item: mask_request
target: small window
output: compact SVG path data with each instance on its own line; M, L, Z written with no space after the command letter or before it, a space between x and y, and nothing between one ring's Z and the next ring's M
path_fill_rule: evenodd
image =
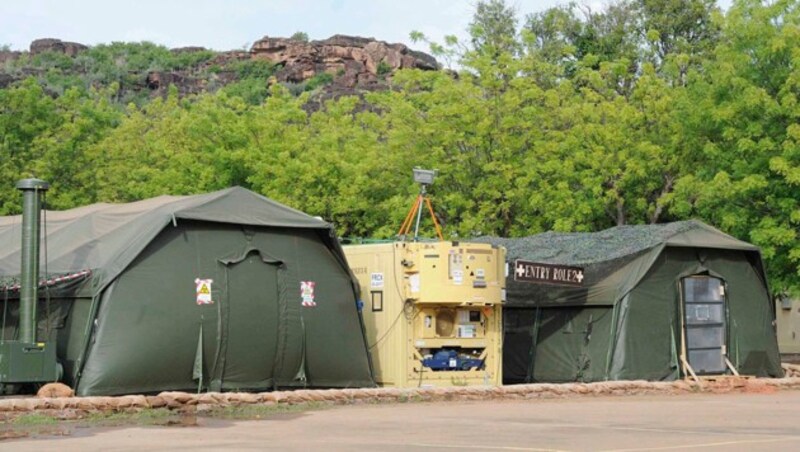
M378 312L383 311L383 291L372 291L371 294L372 312Z

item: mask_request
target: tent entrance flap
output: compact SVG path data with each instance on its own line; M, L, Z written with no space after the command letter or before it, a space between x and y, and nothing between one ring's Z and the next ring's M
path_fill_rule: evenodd
M686 358L689 364L698 375L720 374L725 373L727 369L726 360L726 322L725 285L721 279L708 276L690 276L683 279L681 283L684 304L685 324Z
M279 280L280 262L273 261L255 250L250 250L237 261L225 263L225 295L220 302L226 305L222 308L225 313L219 366L222 372L217 383L223 389L232 389L265 390L274 387L274 366L277 351L279 312Z

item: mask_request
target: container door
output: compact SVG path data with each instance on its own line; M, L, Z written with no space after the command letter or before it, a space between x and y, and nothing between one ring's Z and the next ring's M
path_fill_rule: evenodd
M258 252L252 251L242 260L227 267L227 342L225 348L223 383L223 389L267 389L273 386L273 376L278 334L278 266L264 261Z
M724 283L721 279L705 276L693 276L682 279L685 319L686 347L687 359L693 370L698 374L720 374L726 371L725 355L726 351L726 322L725 289Z

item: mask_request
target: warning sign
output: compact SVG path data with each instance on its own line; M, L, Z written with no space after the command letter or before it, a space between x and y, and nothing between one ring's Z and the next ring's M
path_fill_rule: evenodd
M315 282L311 281L300 281L301 287L301 302L302 306L307 307L312 307L316 306L314 289L315 291Z
M214 302L211 295L211 285L213 281L212 279L201 279L197 278L199 279L195 279L196 289L196 304L201 305L213 304Z

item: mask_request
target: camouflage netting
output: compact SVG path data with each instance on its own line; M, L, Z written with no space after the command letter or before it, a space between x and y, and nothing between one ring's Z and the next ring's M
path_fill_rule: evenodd
M665 246L702 247L758 251L757 247L737 240L701 222L694 220L654 225L619 226L595 233L563 233L549 232L521 238L478 237L472 241L504 246L507 250L507 261L512 265L518 259L542 263L579 267L584 269L583 287L566 287L514 281L512 272L507 280L508 306L576 305L581 304L610 305L616 303L635 282L630 278L637 279L652 264L653 252L658 252Z

